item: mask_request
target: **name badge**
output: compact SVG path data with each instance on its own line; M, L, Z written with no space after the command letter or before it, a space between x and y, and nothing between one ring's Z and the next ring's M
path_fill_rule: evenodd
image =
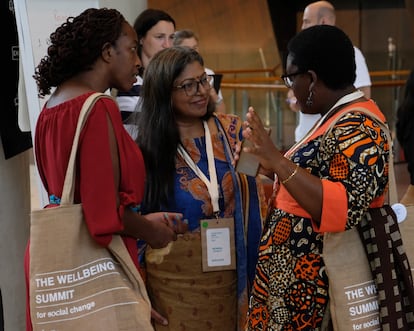
M216 219L204 219L200 221L202 253L202 266L203 272L226 270L236 270L235 242L234 233L234 218L218 218Z

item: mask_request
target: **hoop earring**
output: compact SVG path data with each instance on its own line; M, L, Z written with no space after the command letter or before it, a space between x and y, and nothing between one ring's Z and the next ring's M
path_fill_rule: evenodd
M313 91L311 90L310 89L309 94L306 101L306 106L308 107L312 107L313 103Z

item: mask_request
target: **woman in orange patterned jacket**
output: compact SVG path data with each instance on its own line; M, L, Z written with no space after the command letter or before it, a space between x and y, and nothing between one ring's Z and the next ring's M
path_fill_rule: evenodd
M390 146L385 134L369 115L358 111L357 107L364 107L385 122L384 116L372 100L368 100L353 85L355 78L355 65L353 45L344 32L334 26L322 25L309 28L300 32L289 42L285 73L282 77L287 87L292 89L302 112L309 114L319 113L322 117L313 128L284 155L280 153L266 134L260 119L251 107L248 112L243 135L254 143L254 147L244 151L253 153L258 157L263 168L272 177L276 175L274 204L266 223L261 241L255 279L251 296L247 331L280 330L320 330L328 303L328 289L329 283L322 256L323 232L342 232L357 225L368 208L382 206L388 180L388 159ZM332 130L327 130L330 123L340 118Z

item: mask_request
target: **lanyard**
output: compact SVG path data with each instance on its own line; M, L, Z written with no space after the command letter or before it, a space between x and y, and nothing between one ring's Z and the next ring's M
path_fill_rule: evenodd
M187 164L194 172L206 185L209 193L213 209L214 214L218 215L220 211L219 206L219 193L217 177L216 168L215 166L213 149L210 131L206 121L203 121L204 129L205 133L206 147L206 151L208 163L208 169L210 176L210 181L206 176L201 170L195 163L191 157L181 144L178 147L178 152L183 158Z

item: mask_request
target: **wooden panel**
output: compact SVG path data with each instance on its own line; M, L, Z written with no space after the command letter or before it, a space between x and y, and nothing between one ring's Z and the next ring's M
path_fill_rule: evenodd
M265 62L268 67L274 67L280 64L279 52L277 48L266 0L227 0L213 1L175 0L148 0L148 7L162 9L168 12L176 21L178 29L188 28L193 30L200 36L200 51L205 59L206 65L216 71L223 69L262 68L263 66L260 49L262 49Z

